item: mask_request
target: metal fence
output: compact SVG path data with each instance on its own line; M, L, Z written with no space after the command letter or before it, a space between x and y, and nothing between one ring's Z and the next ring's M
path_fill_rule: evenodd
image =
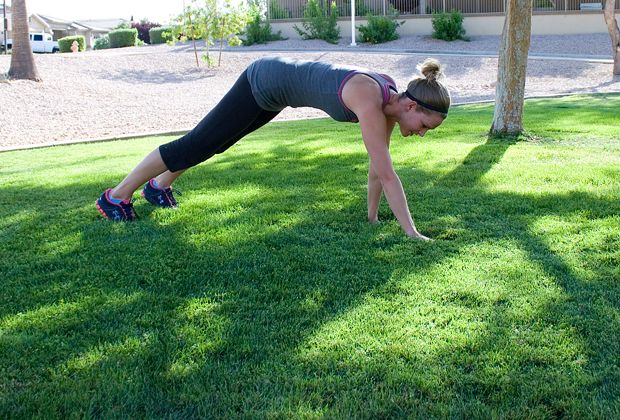
M402 16L411 15L427 15L437 12L448 12L455 9L465 14L488 14L505 13L505 0L356 0L356 16L387 14L395 10ZM534 11L539 12L601 10L604 2L597 2L590 0L533 0ZM269 20L302 18L308 0L267 0L267 15ZM351 15L351 0L335 0L339 16L345 17ZM332 0L317 0L324 10L328 10ZM616 0L616 9L620 9L620 0Z

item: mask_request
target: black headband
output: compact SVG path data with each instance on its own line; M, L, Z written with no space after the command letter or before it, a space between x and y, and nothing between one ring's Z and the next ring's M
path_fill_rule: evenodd
M448 110L441 109L439 108L426 103L416 98L412 95L407 91L409 90L405 91L406 96L411 100L415 102L423 107L428 109L434 111L444 114L448 114Z

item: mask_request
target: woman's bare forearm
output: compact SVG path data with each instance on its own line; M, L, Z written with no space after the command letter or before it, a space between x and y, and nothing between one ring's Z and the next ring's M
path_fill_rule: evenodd
M369 222L374 223L378 222L378 211L381 198L382 190L382 185L378 177L372 168L372 164L369 164L368 181L368 195L367 199L368 203L368 218Z
M390 179L382 181L382 188L391 209L402 228L408 236L418 236L419 234L414 224L413 219L409 210L407 200L400 179L396 176Z

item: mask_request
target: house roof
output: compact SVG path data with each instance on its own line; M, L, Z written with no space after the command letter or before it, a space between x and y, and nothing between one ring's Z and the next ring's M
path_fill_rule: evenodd
M78 21L72 21L40 14L32 14L31 17L35 17L51 30L63 30L92 31L96 32L107 33L122 23L129 22L123 19L90 20Z
M129 24L130 21L120 18L114 19L106 19L84 20L80 20L76 23L92 28L104 29L110 31L117 27L121 24L125 23Z
M66 30L71 29L72 22L70 21L52 17L41 15L35 13L31 15L31 19L34 18L38 20L44 24L48 29L53 30Z

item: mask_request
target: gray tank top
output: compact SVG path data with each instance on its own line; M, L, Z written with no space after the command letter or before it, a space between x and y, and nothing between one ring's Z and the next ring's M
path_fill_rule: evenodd
M339 66L321 62L300 61L283 58L262 58L252 63L247 70L247 76L254 97L261 108L270 111L280 111L288 106L295 107L312 107L322 110L337 121L350 122L358 122L356 115L344 105L341 96L342 90L346 82L356 74L364 74L374 79L381 88L384 106L390 99L390 90L397 92L396 84L389 76L351 67Z

